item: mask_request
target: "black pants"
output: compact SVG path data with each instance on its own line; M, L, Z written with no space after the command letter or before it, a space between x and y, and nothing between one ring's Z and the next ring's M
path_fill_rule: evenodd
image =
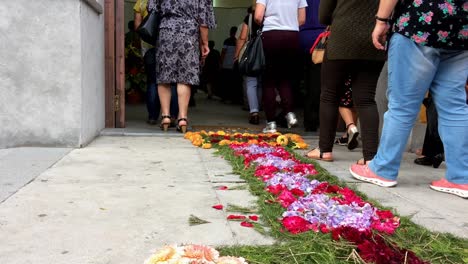
M306 131L316 131L319 126L319 107L320 103L321 69L321 64L316 64L312 63L310 54L303 55L304 63L304 84L305 88L304 113L304 126Z
M423 146L422 155L426 156L431 158L439 154L445 153L444 152L443 144L440 137L438 130L438 116L436 108L434 104L431 96L427 97L423 102L426 107L427 124Z
M327 60L325 55L325 59L322 65L321 74L320 122L320 136L319 147L322 152L331 152L336 134L336 126L338 118L338 109L340 96L343 92L345 80L350 76L352 80L354 106L356 108L361 121L361 131L363 146L363 155L365 160L371 160L376 155L378 144L378 137L379 117L375 100L375 94L377 81L384 63L383 61L349 60Z

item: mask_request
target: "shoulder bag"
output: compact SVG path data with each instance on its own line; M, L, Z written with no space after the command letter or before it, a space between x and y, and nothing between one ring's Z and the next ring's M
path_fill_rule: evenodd
M155 46L158 33L161 16L160 12L156 11L157 10L152 10L143 20L141 24L138 28L137 31L141 39L146 42Z
M239 72L244 75L254 77L258 76L262 74L265 68L266 63L264 53L262 41L262 30L261 27L258 31L256 36L247 43L246 49L243 55L239 60Z

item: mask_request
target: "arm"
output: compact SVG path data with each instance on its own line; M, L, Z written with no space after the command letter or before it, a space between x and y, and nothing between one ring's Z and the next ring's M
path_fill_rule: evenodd
M306 20L306 9L305 7L303 8L299 8L298 11L298 18L299 26L301 26L305 24Z
M142 17L141 13L137 12L135 12L134 17L134 22L135 30L137 30L140 25L142 21Z
M248 31L249 31L248 27L249 26L244 23L242 26L241 32L239 37L237 40L236 45L236 49L234 59L235 61L239 59L239 54L241 49L245 43L247 39L248 35Z
M333 13L336 7L337 1L338 0L321 0L319 6L319 20L321 24L326 25L331 25L332 23L332 19Z
M385 46L387 34L389 27L388 23L382 21L376 20L376 24L374 30L372 34L372 40L375 47L380 50L385 50ZM398 1L399 0L381 0L378 11L376 15L380 18L388 19L391 15Z
M208 43L208 31L209 33L208 27L204 26L200 26L200 48L202 59L205 59L209 53L210 51Z
M257 24L260 25L264 22L263 21L265 13L266 6L262 4L258 3L257 2L255 9L254 19Z

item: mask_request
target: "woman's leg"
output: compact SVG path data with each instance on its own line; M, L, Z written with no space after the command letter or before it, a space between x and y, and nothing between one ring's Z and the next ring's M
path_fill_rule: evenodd
M365 160L372 160L377 152L378 142L379 116L375 99L376 85L384 62L362 61L356 65L357 72L354 73L352 77L353 97L353 101L362 122L361 131L363 146L363 155Z
M347 127L351 124L352 124L356 125L357 121L357 115L353 108L343 107L339 107L339 112Z
M191 89L189 85L185 84L178 83L177 86L177 90L179 107L179 111L178 118L187 118L188 114L188 106L191 94ZM185 125L188 123L184 120L181 120L179 124L178 125Z
M258 78L256 77L252 77L246 76L244 77L245 83L247 96L249 108L250 108L250 113L258 113L259 111L258 91Z
M320 124L319 147L323 153L332 152L336 131L336 127L338 116L339 95L342 94L341 91L344 87L344 83L349 74L349 62L341 60L328 60L326 57L322 65L321 74L321 85L320 108Z
M161 107L161 115L165 116L169 116L170 114L170 109L171 93L171 89L170 84L158 84L158 91ZM164 120L161 121L164 122Z

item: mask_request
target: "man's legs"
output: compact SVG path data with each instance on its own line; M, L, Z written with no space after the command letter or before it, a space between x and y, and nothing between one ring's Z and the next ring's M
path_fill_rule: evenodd
M406 143L419 111L421 103L434 78L440 61L437 50L429 47L420 46L416 44L409 39L399 34L395 33L390 42L390 46L388 63L389 77L389 82L387 94L389 101L389 108L384 117L384 122L382 134L377 154L369 166L372 172L388 180L396 180L400 166L402 156Z

